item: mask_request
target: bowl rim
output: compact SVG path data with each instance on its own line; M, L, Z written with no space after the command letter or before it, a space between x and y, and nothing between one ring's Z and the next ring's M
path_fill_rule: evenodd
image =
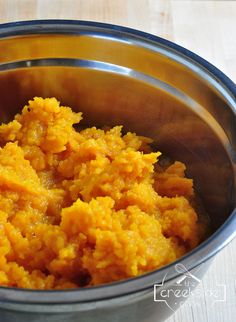
M173 269L175 264L181 262L189 270L193 269L211 258L231 241L236 235L236 208L221 227L207 239L197 247L176 261L156 270L137 277L124 280L108 284L87 288L68 290L36 290L6 287L0 287L0 301L19 303L40 304L60 304L83 303L106 300L152 289L155 283L160 283L167 274L166 281L170 281L181 276ZM130 28L117 25L93 21L54 19L35 20L21 21L0 24L0 39L11 36L34 34L42 34L52 33L51 30L55 33L64 34L79 34L80 27L85 27L98 28L116 33L117 35L125 33L127 35L141 39L143 43L150 41L155 44L162 45L180 54L198 64L203 68L210 72L212 77L219 81L231 94L236 105L236 85L221 71L206 60L191 51L168 40L145 32ZM62 28L71 27L67 32Z

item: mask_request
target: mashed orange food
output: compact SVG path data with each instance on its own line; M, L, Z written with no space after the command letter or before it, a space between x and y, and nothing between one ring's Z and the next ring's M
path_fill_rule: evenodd
M184 177L185 164L177 162L163 169L156 164L161 153L151 151L149 144L151 140L132 133L122 134L120 125L105 131L94 127L76 131L72 125L79 123L82 118L81 113L75 113L68 107L61 106L55 98L41 98L37 97L24 107L21 114L17 114L12 122L0 126L0 221L0 285L5 286L38 289L48 289L71 288L110 282L136 276L160 267L175 260L197 245L201 240L202 230L197 214L189 202L194 194L192 180Z

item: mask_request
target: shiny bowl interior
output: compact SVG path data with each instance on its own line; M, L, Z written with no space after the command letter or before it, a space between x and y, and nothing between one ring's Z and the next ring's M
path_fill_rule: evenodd
M190 269L213 255L225 245L235 234L236 217L234 212L235 204L236 118L236 89L234 84L223 74L207 62L189 51L163 39L130 29L111 25L87 22L58 21L35 21L1 25L0 32L0 116L2 122L11 120L27 101L35 96L50 97L55 96L64 104L84 113L85 125L124 125L124 129L154 138L154 147L173 159L186 162L188 170L188 175L194 179L196 189L199 193L211 220L212 236L196 249L180 260ZM103 293L108 297L130 292L149 287L155 281L159 281L167 269L171 270L171 264L161 269L141 277L100 287L93 288L93 294L90 289L71 291L44 292L46 301L50 302L63 301L71 301L76 298L85 301L100 295L100 288L104 289ZM38 295L40 291L16 291L13 296L12 289L1 289L0 293L7 299L20 301L23 293L24 300L33 301L43 301ZM170 278L177 274L173 271Z

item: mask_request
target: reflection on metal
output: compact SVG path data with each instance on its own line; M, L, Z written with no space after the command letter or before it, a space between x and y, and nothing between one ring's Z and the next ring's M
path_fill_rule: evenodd
M236 215L233 211L235 204L236 98L236 90L234 84L219 71L205 61L184 49L154 36L116 26L85 22L59 21L34 22L10 24L0 27L0 119L7 122L28 100L35 96L55 96L64 104L83 112L87 121L96 126L123 124L125 130L133 131L153 138L157 148L176 160L184 161L199 190L212 222L214 234L195 250L181 259L181 263L191 272L193 268L211 257L232 239L235 234ZM29 316L25 312L21 318L11 310L23 310L21 303L29 303L27 309L35 320L34 312L66 312L74 309L67 321L77 321L76 310L80 311L79 321L95 321L91 312L96 308L100 309L100 321L110 321L114 318L111 308L119 312L120 321L129 315L129 321L154 321L154 313L158 304L149 304L152 296L152 285L161 281L168 271L168 283L177 278L174 263L155 272L127 281L95 288L72 291L39 292L5 289L0 287L0 307L5 306L4 321L11 321L10 313L16 321L25 321ZM159 322L168 315L158 306ZM57 321L59 316L53 315L49 321ZM58 304L52 306L44 302ZM41 318L49 318L46 313Z

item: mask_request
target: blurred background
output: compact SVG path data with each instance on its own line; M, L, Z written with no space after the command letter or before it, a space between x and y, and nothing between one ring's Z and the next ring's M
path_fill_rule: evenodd
M236 0L229 0L0 0L0 23L19 20L42 19L76 19L98 21L122 25L148 32L173 41L197 53L213 63L236 82L236 39L235 35L236 27Z
M126 26L148 32L173 41L193 51L212 63L220 69L236 83L236 0L230 0L0 0L0 23L23 20L42 19L74 19L98 21ZM236 314L236 241L234 241L216 257L213 264L196 291L195 296L191 297L167 322L234 322ZM211 292L218 292L215 297Z

